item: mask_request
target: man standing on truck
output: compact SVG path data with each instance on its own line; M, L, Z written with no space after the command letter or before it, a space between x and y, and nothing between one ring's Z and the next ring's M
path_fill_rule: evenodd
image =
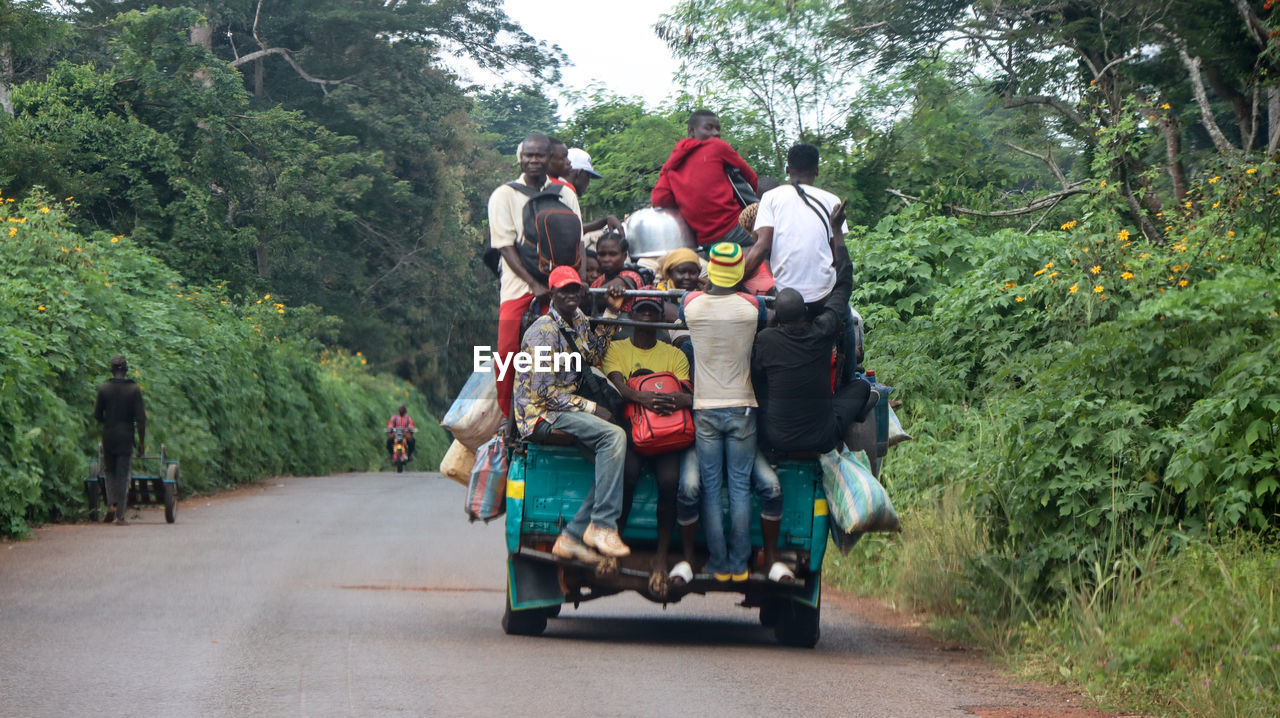
M127 500L131 481L131 456L133 452L135 429L137 436L136 453L142 458L145 448L146 415L141 390L134 380L127 378L128 366L126 358L118 354L111 358L109 364L112 377L98 388L93 417L102 425L102 449L108 506L104 522L126 525Z
M717 581L747 581L751 549L749 528L752 479L757 476L763 520L780 521L782 514L782 492L776 481L765 481L765 473L755 473L757 403L750 373L751 352L756 332L768 317L761 298L737 291L743 279L744 250L738 244L723 242L710 247L708 273L711 286L707 291L686 293L681 312L691 336L695 357L693 414L696 428L696 447L701 481L702 515L710 557L706 568ZM721 485L728 483L730 535L726 548L721 505Z
M532 276L521 260L518 249L524 238L523 210L529 199L528 195L504 183L493 191L488 201L488 217L491 247L500 253L500 305L496 353L507 363L519 347L521 318L536 298L542 300L548 297L549 289ZM547 170L552 148L548 136L531 133L521 144L519 160L522 172L518 182L534 190L545 190L558 187L561 201L580 217L580 209L575 192L567 186L554 184L549 178ZM513 380L511 372L497 379L498 403L505 417L510 416Z
M682 472L689 447L643 457L629 445L624 476L624 508L618 529L624 529L643 463L652 465L658 490L657 519L657 548L650 568L649 593L656 598L665 598L672 580L684 584L692 580L698 513L696 499L698 491L696 464ZM672 345L658 340L654 327L635 327L632 338L611 341L604 360L603 371L618 389L625 401L642 406L646 410L664 415L685 411L692 407L693 397L689 390L689 366L684 354ZM635 376L667 372L683 384L678 391L667 393L634 390L627 382ZM629 313L632 319L642 322L656 323L662 321L664 304L661 298L640 296L634 302ZM672 534L679 519L683 558L668 574L667 562Z
M556 556L594 562L601 560L597 552L609 557L629 556L630 550L620 539L617 523L622 511L624 466L627 443L626 432L614 422L610 410L579 393L588 372L603 359L616 327L607 325L591 327L585 314L579 308L584 288L576 270L565 265L552 270L548 279L551 296L550 312L536 320L524 334L521 351L532 358L549 351L553 358L577 353L579 362L553 360L551 366L516 372L513 408L516 425L521 437L537 440L556 430L571 435L595 453L595 481L577 513L560 534L551 552ZM615 287L610 289L605 317L615 317L624 300L623 290Z

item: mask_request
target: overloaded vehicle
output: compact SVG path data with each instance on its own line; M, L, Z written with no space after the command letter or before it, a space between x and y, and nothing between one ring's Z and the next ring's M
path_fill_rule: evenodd
M858 537L834 524L827 490L840 484L841 467L834 465L835 452L820 457L817 453L768 455L769 463L780 479L783 498L782 518L774 560L786 564L795 580L772 581L758 559L763 546L759 519L751 521L752 566L745 580L724 581L702 572L657 594L651 588L651 569L658 542L658 493L653 475L647 468L638 481L625 524L619 527L630 555L591 562L557 556L552 550L560 533L592 489L596 471L591 458L569 435L554 430L535 439L517 439L512 432L480 449L468 493L468 513L473 519L494 517L502 508L494 505L488 515L482 503L504 502L507 558L506 601L501 623L506 634L540 636L565 607L630 591L662 604L679 603L688 596L727 592L741 596L740 606L758 611L760 623L771 628L781 645L813 647L821 634L822 568L830 537L846 550ZM876 404L870 416L849 434L850 449L866 451L861 457L872 485L889 444L890 408L887 399ZM704 566L707 553L704 523L700 521L694 565ZM661 240L656 247L633 241L633 254L667 251ZM636 325L634 320L595 318L591 321ZM892 511L885 496L873 511ZM752 516L760 517L759 499L752 497ZM729 501L721 500L727 527ZM680 329L682 325L663 322L661 328ZM501 485L493 486L493 479L500 474ZM628 291L637 297L649 290ZM652 238L655 232L635 233ZM889 388L876 384L883 394Z

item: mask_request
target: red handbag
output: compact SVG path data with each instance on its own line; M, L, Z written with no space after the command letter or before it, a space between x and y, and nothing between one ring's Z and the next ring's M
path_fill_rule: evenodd
M697 433L690 409L681 409L664 416L636 403L626 403L625 414L631 425L632 441L637 452L645 456L665 453L685 448L693 444ZM634 377L627 382L632 390L659 393L678 393L684 390L679 379L671 372L658 372Z

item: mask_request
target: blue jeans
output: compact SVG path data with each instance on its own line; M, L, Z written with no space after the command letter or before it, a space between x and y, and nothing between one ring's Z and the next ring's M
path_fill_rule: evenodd
M681 458L681 464L679 486L677 497L677 522L683 526L697 523L700 517L701 494L700 489L699 468L695 445L687 449ZM783 507L780 480L776 472L762 451L757 450L752 470L752 488L760 497L762 519L781 520Z
M552 423L552 427L572 435L595 452L595 480L580 508L565 529L567 533L580 541L589 523L593 523L599 528L615 529L622 510L624 481L624 464L627 445L627 434L622 428L587 412L569 411L561 414Z
M752 415L753 407L693 410L696 430L696 446L702 490L703 519L709 554L706 571L713 573L741 573L746 571L750 553L750 491L752 471L756 455L756 417ZM730 537L726 548L721 501L722 485L728 486L730 522Z

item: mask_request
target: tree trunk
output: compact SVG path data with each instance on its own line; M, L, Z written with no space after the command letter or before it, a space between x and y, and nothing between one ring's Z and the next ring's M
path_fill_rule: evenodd
M1268 128L1270 136L1267 147L1267 154L1269 158L1275 155L1280 147L1280 87L1271 85L1268 89L1269 103L1269 119Z
M1160 124L1166 143L1169 174L1172 180L1176 203L1181 204L1185 199L1188 189L1184 166L1180 158L1182 149L1181 144L1181 129L1176 119L1166 114L1161 120Z
M207 50L212 51L212 40L213 30L211 26L205 25L194 25L189 30L190 44L202 46Z
M0 42L0 108L11 117L15 114L11 98L11 85L13 78L13 72L11 50L11 43L7 42Z
M1253 109L1249 98L1231 86L1223 76L1221 70L1218 66L1211 63L1205 69L1205 74L1210 86L1219 97L1228 101L1231 105L1234 113L1241 138L1241 149L1246 152L1251 151L1252 139L1255 134Z

